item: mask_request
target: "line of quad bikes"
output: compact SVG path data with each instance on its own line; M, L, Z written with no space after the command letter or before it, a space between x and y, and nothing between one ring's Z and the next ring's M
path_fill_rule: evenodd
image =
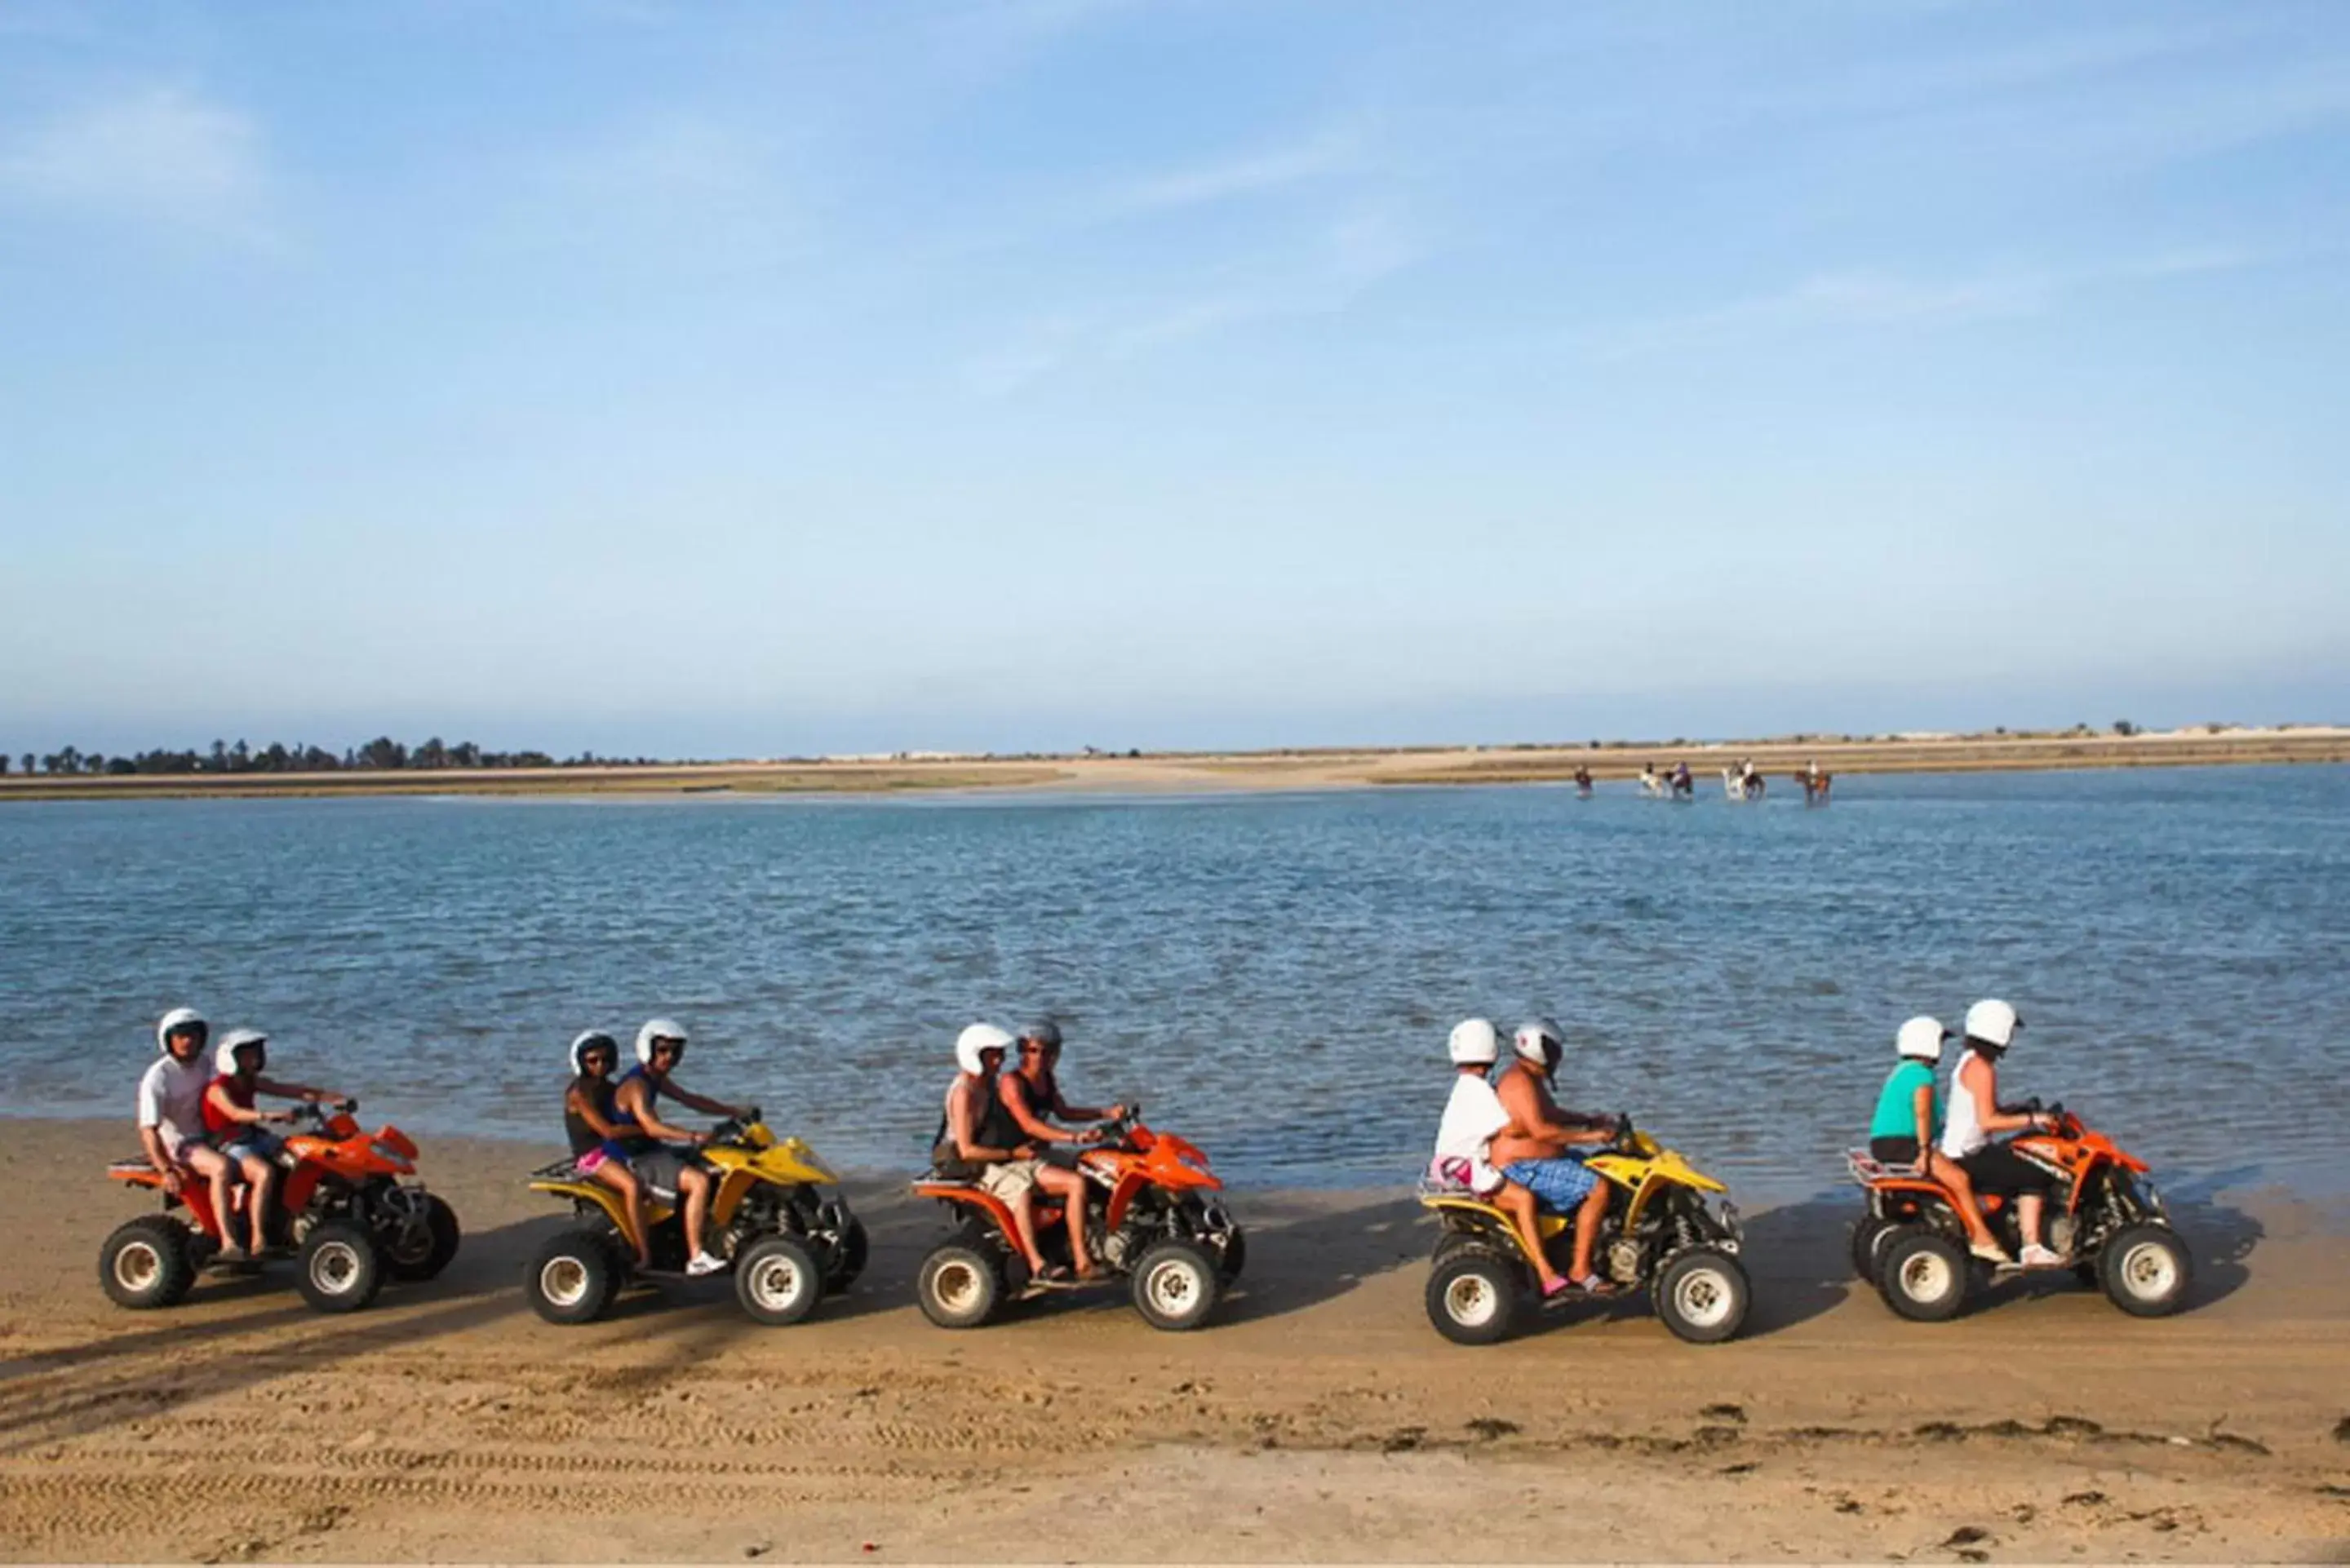
M264 1240L270 1253L292 1256L296 1284L311 1307L336 1314L367 1307L385 1283L432 1280L459 1251L460 1221L446 1201L414 1180L418 1146L394 1127L364 1132L345 1103L306 1108L281 1157L286 1168ZM1175 1332L1201 1326L1243 1271L1247 1248L1207 1157L1195 1144L1146 1127L1133 1111L1074 1157L1086 1179L1093 1262L1153 1327ZM727 1263L742 1311L762 1324L796 1324L858 1278L868 1259L868 1234L838 1192L839 1179L802 1139L775 1137L755 1112L721 1124L697 1157L716 1179L706 1236ZM1616 1290L1644 1294L1672 1334L1693 1344L1725 1342L1741 1331L1752 1300L1741 1223L1724 1186L1622 1118L1609 1146L1586 1158L1610 1195L1594 1257ZM2012 1147L2052 1178L2046 1241L2078 1277L2130 1315L2152 1317L2178 1310L2188 1289L2191 1262L2140 1161L2056 1106L2048 1129L2018 1137ZM2008 1271L1971 1259L1949 1194L1928 1176L1848 1156L1866 1207L1851 1232L1852 1263L1897 1314L1916 1321L1946 1321ZM650 1208L651 1269L638 1269L614 1191L580 1177L567 1158L531 1173L527 1185L567 1206L571 1220L539 1247L525 1271L525 1292L542 1319L574 1325L601 1317L622 1290L683 1275L682 1216L665 1205ZM1504 1212L1467 1191L1422 1189L1419 1199L1439 1223L1424 1303L1436 1331L1459 1345L1494 1344L1588 1296L1542 1302L1523 1246ZM942 1204L954 1226L925 1256L916 1280L920 1306L941 1328L976 1328L1024 1300L1072 1286L1031 1281L1004 1203L975 1184L930 1176L912 1189ZM115 1164L110 1176L159 1193L161 1209L124 1222L104 1241L99 1272L107 1295L127 1309L172 1306L218 1264L222 1231L202 1182L170 1194L160 1173L141 1158ZM1061 1209L1039 1194L1035 1230L1049 1263L1070 1264ZM1985 1195L1986 1218L2012 1256L2021 1244L2012 1204ZM1571 1241L1565 1219L1544 1216L1544 1244L1561 1262Z

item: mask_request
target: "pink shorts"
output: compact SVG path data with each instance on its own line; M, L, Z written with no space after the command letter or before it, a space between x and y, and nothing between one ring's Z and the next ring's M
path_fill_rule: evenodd
M575 1168L578 1174L585 1176L591 1175L609 1161L611 1158L606 1150L599 1147L589 1150L577 1158Z

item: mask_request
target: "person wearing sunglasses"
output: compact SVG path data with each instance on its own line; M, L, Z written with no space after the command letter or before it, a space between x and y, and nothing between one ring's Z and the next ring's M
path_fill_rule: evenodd
M1001 1075L999 1088L1003 1106L1025 1137L1045 1150L1036 1185L1063 1200L1076 1278L1089 1281L1098 1273L1087 1243L1087 1181L1074 1167L1074 1149L1100 1142L1107 1134L1102 1127L1076 1130L1060 1123L1118 1120L1128 1113L1123 1104L1100 1108L1070 1106L1060 1090L1055 1074L1064 1039L1056 1023L1046 1019L1024 1025L1017 1038L1019 1064Z
M655 1105L664 1095L691 1110L733 1119L747 1114L743 1109L687 1091L675 1083L672 1075L685 1052L689 1038L683 1026L667 1018L654 1018L641 1027L635 1041L638 1062L619 1082L614 1101L621 1116L634 1122L639 1132L628 1145L627 1160L638 1179L656 1199L682 1203L688 1274L698 1276L723 1271L726 1262L703 1249L703 1232L712 1191L711 1175L686 1152L710 1141L710 1136L672 1126L661 1120Z

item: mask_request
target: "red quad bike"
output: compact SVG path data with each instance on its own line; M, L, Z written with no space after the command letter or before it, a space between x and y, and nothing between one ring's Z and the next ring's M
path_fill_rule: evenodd
M2182 1304L2190 1279L2190 1257L2151 1183L2139 1180L2150 1168L2058 1106L2049 1106L2054 1130L2023 1134L2012 1140L2014 1151L2054 1178L2043 1221L2050 1249L2072 1261L2072 1272L2085 1284L2101 1288L2116 1306L2134 1316L2153 1317L2172 1314ZM1857 1149L1846 1155L1852 1175L1867 1193L1867 1210L1852 1233L1853 1258L1858 1275L1875 1284L1892 1311L1912 1321L1939 1322L1955 1316L1978 1285L2022 1272L2014 1267L1994 1271L1971 1258L1948 1189L1918 1168L1885 1166ZM2012 1257L2020 1250L2021 1237L2013 1202L1998 1195L1977 1193L1986 1221Z
M265 1220L266 1246L296 1250L298 1288L310 1306L323 1312L353 1312L372 1302L386 1276L407 1282L432 1279L451 1262L460 1244L460 1224L449 1204L420 1185L399 1179L414 1174L417 1145L392 1126L364 1134L352 1116L356 1101L297 1107L295 1130L284 1138L277 1202ZM162 1308L181 1302L224 1243L208 1182L186 1173L177 1197L165 1192L163 1175L143 1156L113 1163L108 1174L115 1179L163 1193L162 1211L127 1220L101 1246L99 1274L107 1295L120 1306L135 1309ZM232 1190L232 1203L242 1209L245 1189L241 1180Z
M1198 1328L1245 1263L1245 1239L1217 1195L1223 1186L1197 1146L1143 1126L1138 1107L1107 1128L1105 1141L1077 1150L1075 1168L1086 1178L1089 1242L1096 1264L1130 1282L1134 1307L1148 1323L1164 1331ZM914 1183L916 1195L940 1199L962 1223L924 1259L918 1278L918 1297L926 1316L941 1328L972 1328L989 1321L1005 1300L1032 1291L1008 1207L977 1184L932 1175ZM1038 1190L1034 1216L1040 1248L1049 1262L1069 1264L1064 1203Z

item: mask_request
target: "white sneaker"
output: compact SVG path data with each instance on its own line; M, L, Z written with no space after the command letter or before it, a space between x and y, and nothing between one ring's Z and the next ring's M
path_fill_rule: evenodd
M2034 1244L2024 1247L2020 1253L2019 1261L2023 1268L2049 1268L2062 1266L2064 1261L2047 1247Z
M705 1251L695 1254L687 1263L686 1272L689 1276L702 1276L723 1271L727 1264L722 1260Z

